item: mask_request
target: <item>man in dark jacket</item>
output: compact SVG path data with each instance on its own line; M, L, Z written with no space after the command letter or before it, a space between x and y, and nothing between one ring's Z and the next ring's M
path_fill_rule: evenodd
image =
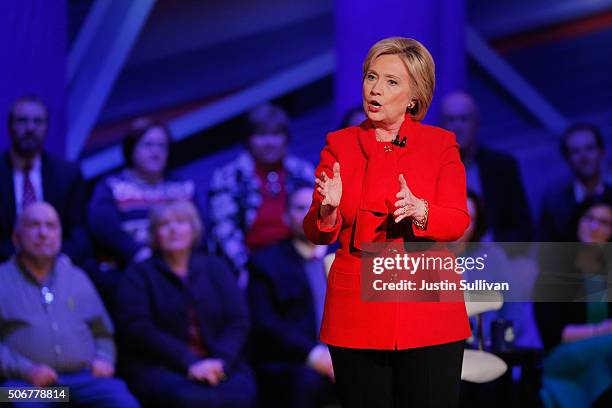
M554 185L543 197L540 224L540 241L574 241L576 237L576 231L572 229L572 218L577 206L586 199L593 196L602 196L612 202L612 187L605 180L602 170L602 166L605 156L605 148L603 138L598 128L589 124L575 124L567 128L561 138L560 147L563 155L573 175L572 179L561 185Z
M468 187L482 198L487 219L491 228L485 236L485 240L493 240L501 242L523 242L531 240L532 228L532 221L529 207L524 190L517 162L513 157L507 154L489 149L479 145L477 135L479 120L478 109L475 102L471 96L463 92L453 92L445 97L442 102L442 117L441 126L455 133L460 147L461 157L466 169L467 183Z
M323 257L327 252L327 247L313 245L305 237L301 223L311 203L312 186L302 185L288 194L287 219L293 238L279 243L255 253L250 264L251 275L248 291L253 327L253 363L257 371L263 406L320 407L332 391L333 370L327 346L319 342L319 331L323 310L326 286L326 274Z
M47 133L48 113L47 108L41 100L33 96L26 96L18 99L13 105L8 116L8 130L11 146L0 158L0 261L8 259L14 252L11 237L16 218L26 206L36 201L47 201L58 211L63 227L63 243L62 252L66 253L75 263L80 264L86 259L90 249L89 242L84 224L86 207L86 191L78 166L53 157L43 150L43 143Z

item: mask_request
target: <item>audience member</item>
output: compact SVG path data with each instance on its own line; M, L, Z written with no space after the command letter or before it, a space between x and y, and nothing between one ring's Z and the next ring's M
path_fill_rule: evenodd
M248 134L247 150L242 153L233 161L216 170L212 177L210 191L210 212L212 224L211 233L219 252L230 262L238 275L240 286L245 287L248 277L246 266L249 254L253 251L275 243L288 237L290 232L285 220L287 187L296 182L304 181L311 182L315 170L311 164L287 153L287 148L289 137L289 119L283 108L265 103L249 112L247 120Z
M478 245L486 231L487 220L484 204L478 195L469 189L467 194L468 200L467 206L471 221L463 236L457 242L463 243L472 257L482 256L486 255L486 266L481 272L475 269L467 272L464 277L469 281L475 281L481 279L491 282L509 283L510 293L504 294L505 302L500 310L482 313L480 319L485 346L491 346L491 323L497 319L503 319L511 322L514 334L513 341L515 346L538 348L542 346L537 329L531 301L531 295L537 275L537 266L531 259L520 257L509 258L504 250L495 243L486 243ZM475 328L477 319L471 319ZM467 249L467 242L471 246Z
M103 297L107 299L111 297L125 267L132 261L143 260L152 254L149 244L149 210L155 205L176 200L188 200L199 201L193 180L180 180L169 177L166 173L168 159L170 150L171 136L167 127L160 123L143 118L136 121L123 140L123 153L126 167L118 173L110 176L97 185L90 203L88 221L91 233L95 241L101 269L93 275L96 284L102 292Z
M137 407L138 403L122 381L113 377L114 371L115 352L111 322L95 289L85 274L71 263L67 256L59 254L62 234L59 216L49 203L37 202L25 207L20 213L13 235L16 255L0 266L0 375L4 381L0 385L8 387L23 387L68 386L70 402L85 406L116 407Z
M441 111L441 126L455 133L460 147L461 157L466 169L467 183L468 187L481 197L484 203L490 230L482 240L489 241L494 240L500 242L525 242L531 240L531 216L529 206L525 194L517 162L513 157L504 153L492 150L481 145L477 134L479 125L479 112L476 104L471 96L463 92L455 92L448 95L443 99Z
M602 195L612 202L612 188L605 180L602 173L602 166L605 156L605 150L603 138L598 128L588 124L577 124L569 127L563 134L561 138L561 151L573 175L573 179L561 186L556 186L543 196L540 231L540 241L564 242L573 239L576 231L572 231L571 218L576 206L581 203L587 198L594 195Z
M592 196L577 206L570 220L574 234L569 240L578 242L574 245L566 244L560 252L558 248L543 248L547 252L541 256L548 261L541 268L538 285L546 285L555 282L555 293L547 293L547 300L558 300L555 302L538 302L534 304L538 326L545 348L549 350L563 342L572 341L597 334L612 333L612 304L607 302L608 273L611 261L608 246L594 246L595 243L603 243L612 241L612 201L603 196ZM553 286L538 286L537 297L545 290L549 292ZM593 299L592 294L603 293L601 298ZM551 271L550 268L555 266L559 269Z
M224 407L249 407L255 395L255 385L251 374L242 357L249 327L246 302L228 266L219 258L195 253L193 247L201 240L202 224L195 207L189 200L160 205L152 210L149 223L154 255L141 263L132 264L122 280L118 290L117 323L121 350L125 352L125 372L130 386L143 402L162 406L199 407L207 406Z
M8 131L10 138L10 146L0 162L0 260L6 260L15 252L11 238L16 219L25 207L36 201L46 201L53 205L59 214L63 227L63 252L70 256L73 262L80 264L90 255L90 246L84 221L86 210L86 192L79 168L74 164L66 162L47 153L42 147L47 134L49 115L46 105L36 96L24 96L14 102L8 114Z
M575 234L571 238L576 244L554 244L557 248L547 248L553 261L546 266L558 265L557 278L561 280L553 293L546 293L557 298L555 302L534 302L537 321L545 347L549 354L544 362L541 394L545 406L576 406L609 407L612 403L612 318L609 288L609 276L612 259L608 243L612 241L612 201L603 196L591 196L578 205L570 223ZM550 271L542 266L539 284L550 282ZM551 291L550 287L544 287L547 292Z
M320 407L333 393L332 383L333 371L330 355L326 345L319 341L319 332L324 304L327 278L323 260L327 247L313 245L305 236L302 224L311 202L312 184L305 184L288 193L287 220L292 237L253 254L251 265L251 277L248 290L253 326L253 358L258 378L263 407Z

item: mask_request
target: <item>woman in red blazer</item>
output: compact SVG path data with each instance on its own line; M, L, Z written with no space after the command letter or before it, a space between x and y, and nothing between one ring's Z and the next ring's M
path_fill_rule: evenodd
M456 406L458 399L464 339L471 334L463 302L363 302L360 295L360 258L365 242L453 241L460 237L470 222L466 202L465 173L454 134L438 128L421 124L431 102L435 80L433 59L425 47L416 40L396 37L380 41L371 48L364 63L363 103L368 119L359 126L349 127L329 134L317 170L316 186L311 207L304 221L304 229L309 239L316 244L329 244L339 239L339 248L329 274L324 315L320 334L321 340L329 345L338 387L344 407L367 407L424 406Z

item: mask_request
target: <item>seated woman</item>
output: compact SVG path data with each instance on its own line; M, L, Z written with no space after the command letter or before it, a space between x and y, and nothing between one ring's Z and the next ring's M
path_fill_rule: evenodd
M551 302L541 301L534 304L536 318L543 342L549 354L544 364L541 395L545 406L558 406L562 400L566 406L579 406L610 407L612 402L612 342L612 309L609 300L609 276L612 265L611 247L608 243L612 240L612 203L602 197L592 197L577 207L573 222L577 243L572 245L561 244L564 249L555 247L550 255L545 250L541 256L543 260L537 285L536 300L555 300ZM555 274L554 265L558 265L560 273ZM549 292L546 299L545 291ZM550 288L555 288L554 294Z
M538 302L534 304L537 322L545 348L549 350L560 344L598 335L612 333L612 320L608 320L612 315L611 303L606 302L608 297L604 295L600 300L592 297L599 291L592 285L597 285L598 276L602 277L600 292L606 289L607 276L602 275L598 272L607 272L611 269L608 246L598 247L592 244L602 244L612 241L612 203L601 197L594 197L587 200L577 207L572 223L576 241L583 244L568 245L565 251L554 250L541 254L541 269L537 284L536 301L544 289L551 287L550 283L563 278L561 290L554 293L557 298L562 297L563 302ZM559 265L559 271L550 270L550 265ZM555 300L550 293L546 300Z
M154 256L130 267L119 285L117 296L117 330L123 361L122 369L132 390L146 405L179 406L249 407L255 395L255 385L249 368L245 365L242 354L249 326L246 302L229 267L220 258L195 253L192 249L195 242L199 242L202 230L201 222L193 203L186 201L165 204L154 208L150 216L150 232Z
M123 154L126 167L118 173L110 176L99 183L96 187L89 207L88 224L98 252L97 257L100 262L100 271L92 276L106 301L112 296L123 269L132 261L143 260L150 255L148 231L148 213L153 205L176 200L191 200L198 203L194 181L190 180L180 180L167 177L166 170L170 149L171 135L166 125L143 118L134 122L123 141Z

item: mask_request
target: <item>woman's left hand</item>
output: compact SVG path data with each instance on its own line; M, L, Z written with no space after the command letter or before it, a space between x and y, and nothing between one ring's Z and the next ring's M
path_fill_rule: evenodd
M419 220L425 217L426 213L425 202L421 199L416 197L409 188L402 174L399 177L400 190L396 196L399 200L394 204L397 209L394 213L396 223L398 223L405 218L415 218Z

